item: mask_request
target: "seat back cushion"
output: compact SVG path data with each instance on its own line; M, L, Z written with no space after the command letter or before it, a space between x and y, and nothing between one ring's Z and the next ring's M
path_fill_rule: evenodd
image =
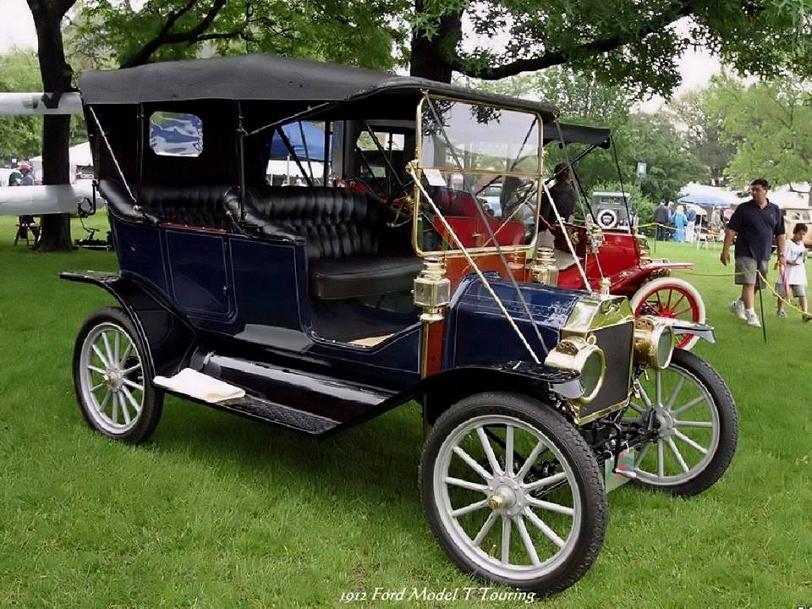
M227 185L195 185L185 186L143 185L140 191L139 203L162 222L214 228L227 228L232 224L226 212L225 200L234 194L235 188Z
M252 206L256 216L273 227L275 232L295 234L305 239L309 260L345 258L376 255L379 250L379 237L384 227L382 210L363 193L350 192L343 189L324 187L307 188L301 187L263 187L249 189L248 204Z

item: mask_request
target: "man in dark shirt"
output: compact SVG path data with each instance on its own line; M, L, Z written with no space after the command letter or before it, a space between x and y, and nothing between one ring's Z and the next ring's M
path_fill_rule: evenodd
M567 163L561 162L556 165L554 173L557 182L549 189L555 208L563 221L567 222L575 211L578 195L574 187L572 173ZM540 222L539 230L540 234L539 245L552 247L552 236L547 229L548 224L553 226L557 225L557 217L545 192L542 197L539 214L545 222Z
M657 224L656 229L656 240L667 240L668 236L668 227L670 215L665 201L660 201L659 205L655 211L654 216L654 222Z
M777 246L779 261L783 256L785 233L784 221L778 206L769 202L767 195L769 184L764 178L753 180L750 190L752 198L738 206L728 223L720 259L723 265L727 265L730 260L729 250L735 235L735 283L741 285L741 297L730 305L731 311L752 326L759 328L761 324L754 310L754 290L763 288L763 282L759 275L766 277L774 239Z

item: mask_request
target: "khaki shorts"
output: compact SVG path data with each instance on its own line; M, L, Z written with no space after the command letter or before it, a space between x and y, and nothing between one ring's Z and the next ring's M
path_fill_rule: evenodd
M793 297L799 298L806 296L806 285L790 285L789 287ZM780 297L786 298L786 296L783 283L779 282L775 285L776 292Z
M735 273L734 284L745 285L755 285L759 289L764 288L766 283L757 276L758 270L765 279L768 273L768 260L758 261L751 257L735 257Z

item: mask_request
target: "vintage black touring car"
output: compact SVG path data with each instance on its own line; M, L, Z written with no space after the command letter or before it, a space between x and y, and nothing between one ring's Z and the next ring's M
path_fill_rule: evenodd
M735 404L723 380L700 357L673 347L676 333L690 332L713 338L709 327L632 314L627 298L610 295L605 281L596 292L559 289L553 250L536 248L538 211L543 193L543 126L556 120L555 110L546 104L356 68L259 55L154 64L126 70L85 73L80 83L100 192L106 200L120 273L63 272L64 279L98 285L112 294L121 306L95 311L80 330L74 356L74 384L84 418L99 433L128 442L146 441L158 423L165 392L317 436L332 433L414 400L421 404L427 434L418 475L424 511L442 547L461 569L485 580L542 593L556 592L576 582L596 559L607 527L607 488L626 480L681 495L700 493L718 480L730 463L738 439ZM297 178L270 184L268 162L281 151Z

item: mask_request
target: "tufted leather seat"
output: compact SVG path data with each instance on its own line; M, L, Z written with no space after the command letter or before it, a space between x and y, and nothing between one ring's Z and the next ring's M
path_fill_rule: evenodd
M226 212L225 200L229 197L238 200L238 190L234 186L221 185L165 186L143 185L140 192L139 202L148 212L164 222L193 226L224 229L230 227L232 223Z
M313 296L323 299L340 299L369 296L409 290L415 277L421 268L421 261L413 256L381 256L380 239L386 229L381 207L364 194L328 187L305 188L301 187L265 187L248 189L246 200L246 220L258 226L264 235L303 241L306 246L310 270L310 288Z

